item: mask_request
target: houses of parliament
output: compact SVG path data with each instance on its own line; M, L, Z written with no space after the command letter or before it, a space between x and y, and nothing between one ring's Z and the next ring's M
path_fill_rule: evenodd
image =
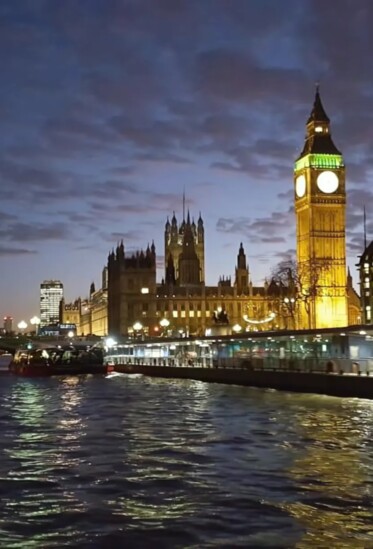
M317 88L311 113L306 124L306 137L302 151L294 166L294 198L296 222L296 273L289 272L286 284L281 278L271 277L261 286L253 286L248 261L243 244L239 242L233 280L222 276L214 287L205 283L205 237L203 220L200 213L196 224L189 211L178 221L175 213L166 222L164 232L164 274L161 282L156 281L156 249L154 243L135 253L129 254L123 242L109 253L107 265L103 271L102 286L98 291L92 284L88 299L61 304L61 322L75 324L79 335L130 335L138 333L151 336L173 334L201 336L217 330L228 332L232 331L296 329L339 327L361 323L360 299L352 286L352 279L346 268L345 219L346 197L344 158L332 140L329 119L324 109Z

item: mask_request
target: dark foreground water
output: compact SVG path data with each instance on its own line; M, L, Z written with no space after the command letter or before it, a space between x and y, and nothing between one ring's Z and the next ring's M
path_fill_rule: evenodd
M3 376L0 380L0 548L94 547L183 548L217 547L276 548L373 548L373 403L369 401L275 392L189 381L160 380L134 376L111 378L95 377L30 380Z

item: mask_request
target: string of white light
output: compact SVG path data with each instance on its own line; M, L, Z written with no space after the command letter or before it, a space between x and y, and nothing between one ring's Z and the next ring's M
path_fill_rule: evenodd
M276 314L273 312L269 314L269 316L263 319L259 320L250 319L247 315L243 315L243 319L246 320L244 321L250 324L263 324L271 321L275 318Z

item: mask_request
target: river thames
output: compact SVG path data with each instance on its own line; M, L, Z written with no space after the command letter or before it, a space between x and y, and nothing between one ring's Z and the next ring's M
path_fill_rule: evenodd
M136 376L29 379L4 376L0 379L1 462L0 548L100 547L171 548L373 548L373 401L305 395L181 380L163 380Z

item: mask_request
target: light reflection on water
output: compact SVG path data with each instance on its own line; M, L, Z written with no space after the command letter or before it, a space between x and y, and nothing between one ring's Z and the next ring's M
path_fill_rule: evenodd
M317 548L326 547L373 548L373 517L373 451L371 447L373 420L373 403L369 401L294 394L197 382L118 377L109 380L93 376L82 378L24 380L5 377L0 388L1 454L0 468L2 503L0 518L0 547L104 547L108 546L161 547L252 547Z

